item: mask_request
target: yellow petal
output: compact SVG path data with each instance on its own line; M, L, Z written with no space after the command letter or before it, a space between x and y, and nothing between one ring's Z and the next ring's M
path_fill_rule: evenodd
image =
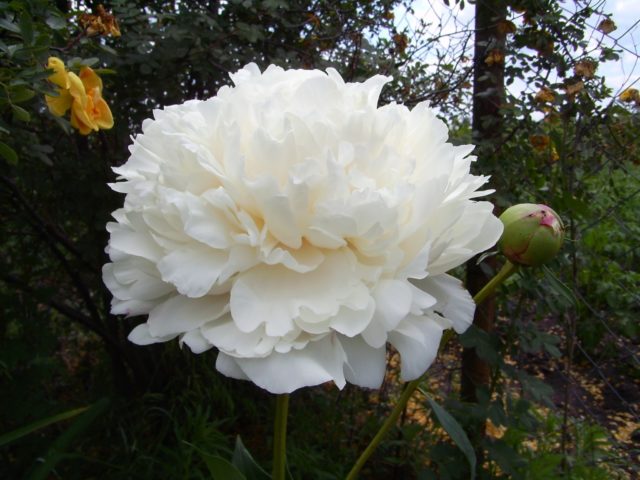
M49 57L48 61L47 68L54 70L54 73L48 77L48 80L62 88L66 89L69 88L69 82L68 75L65 68L63 61L56 57Z
M69 92L73 98L73 100L81 105L83 109L86 107L87 101L87 93L85 89L84 85L79 77L75 73L71 72L68 74L69 82Z
M103 85L100 77L89 67L83 67L80 71L80 79L81 79L86 91L89 91L95 88L97 88L99 92L102 92Z
M114 123L113 119L112 114L108 105L104 99L101 97L94 102L94 119L98 127L102 129L109 129L113 127Z
M82 124L89 128L93 130L99 130L93 119L91 113L93 109L93 100L89 97L85 96L86 101L83 106L79 101L74 101L72 105L72 120L74 115L80 125Z
M59 89L59 96L55 97L47 95L45 95L45 100L47 104L49 110L52 114L60 117L64 115L71 106L73 98L67 90Z
M93 129L86 124L80 119L77 117L76 110L72 108L70 122L71 126L75 128L83 135L88 135Z

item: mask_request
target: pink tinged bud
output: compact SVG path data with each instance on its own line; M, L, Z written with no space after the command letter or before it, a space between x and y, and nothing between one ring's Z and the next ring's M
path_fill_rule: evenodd
M558 214L548 206L540 204L519 204L509 208L499 217L504 225L504 231L499 243L499 247L503 254L514 264L530 266L538 266L554 258L560 249L564 238L564 226Z

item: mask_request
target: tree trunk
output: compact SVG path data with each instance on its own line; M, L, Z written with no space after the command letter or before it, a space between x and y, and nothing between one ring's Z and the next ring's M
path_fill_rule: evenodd
M506 20L506 2L499 0L478 0L476 4L474 55L473 118L472 117L473 140L477 147L478 162L483 172L492 174L492 186L497 187L500 180L497 170L498 160L493 153L502 139L502 121L500 109L504 99L504 55L505 39L504 28L500 28ZM477 388L490 383L490 366L477 356L475 349L464 348L462 359L461 396L464 401L477 402ZM492 296L475 310L474 326L490 333L493 329L495 314L495 300ZM472 294L476 293L489 281L489 277L472 259L467 268L467 286Z

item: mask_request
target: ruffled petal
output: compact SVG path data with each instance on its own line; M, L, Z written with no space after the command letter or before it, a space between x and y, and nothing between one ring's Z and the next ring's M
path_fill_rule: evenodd
M373 348L360 337L349 338L347 337L340 337L340 341L345 352L346 356L346 362L344 370L346 380L350 383L367 388L379 388L383 381L386 368L386 351L385 347Z
M226 296L208 297L193 299L178 295L167 300L152 310L149 315L148 324L150 334L156 337L172 335L176 335L186 331L197 329L206 323L212 321L226 313L228 302Z
M346 358L340 342L335 337L327 336L321 340L309 343L303 350L292 350L286 354L274 353L264 358L234 358L230 357L222 359L223 367L226 367L226 362L231 359L248 379L260 387L274 394L290 393L300 388L318 385L332 380L341 389L346 383L343 367ZM225 370L233 373L235 369L227 367ZM224 374L220 367L217 362L216 367Z
M389 333L389 342L399 351L401 358L401 376L404 381L414 380L421 376L434 361L437 355L443 329L436 321L426 316L421 317L409 316L401 323L395 331Z

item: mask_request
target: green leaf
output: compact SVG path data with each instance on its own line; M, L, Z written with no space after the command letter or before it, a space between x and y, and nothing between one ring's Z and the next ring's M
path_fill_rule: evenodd
M56 439L42 458L42 462L37 466L26 476L26 480L43 480L47 479L59 461L67 455L65 451L68 449L73 440L86 430L106 409L109 403L108 399L105 398L97 402L84 412Z
M66 27L66 20L62 17L54 14L50 14L46 19L45 21L48 26L52 29L54 30L58 30L62 29Z
M79 63L80 65L88 67L91 67L99 62L99 59L96 57L91 57L89 58L81 59Z
M21 121L26 122L30 121L30 115L28 111L23 108L16 105L11 105L15 118Z
M11 102L14 103L20 103L29 100L34 97L35 93L34 91L30 89L23 86L11 88L9 93Z
M117 73L117 71L113 69L105 68L97 68L99 69L94 69L94 72L99 75L101 76L108 75L116 75Z
M3 142L0 142L0 154L8 163L12 165L16 165L18 161L18 156L14 149L9 146ZM0 447L5 443L5 439L6 435L0 436Z
M6 19L0 19L0 28L2 28L10 31L16 33L20 33L20 27L14 23L9 21Z
M19 22L20 32L22 36L25 45L30 45L33 41L34 32L33 31L33 23L30 15L26 13L21 15Z
M469 463L471 474L470 478L474 480L477 460L475 452L465 432L456 419L437 403L421 389L440 424L449 435L454 442L466 457Z
M231 463L221 457L210 455L200 452L204 460L211 475L214 480L247 480L247 478Z
M88 406L71 410L43 419L37 421L8 433L0 436L0 447L13 442L31 433L46 427L50 425L77 416L85 411L89 408ZM2 153L3 147L11 148L0 141L0 153ZM17 155L14 153L17 161Z
M254 459L241 440L240 436L237 436L232 461L233 465L246 476L249 480L269 480L271 477Z
M521 473L521 469L525 467L527 462L517 451L502 440L498 440L494 442L488 442L487 449L491 458L495 460L503 471L509 474L514 478L522 478Z
M578 301L574 294L572 290L555 275L552 270L546 266L542 266L547 280L553 292L566 304L576 309L578 305Z

